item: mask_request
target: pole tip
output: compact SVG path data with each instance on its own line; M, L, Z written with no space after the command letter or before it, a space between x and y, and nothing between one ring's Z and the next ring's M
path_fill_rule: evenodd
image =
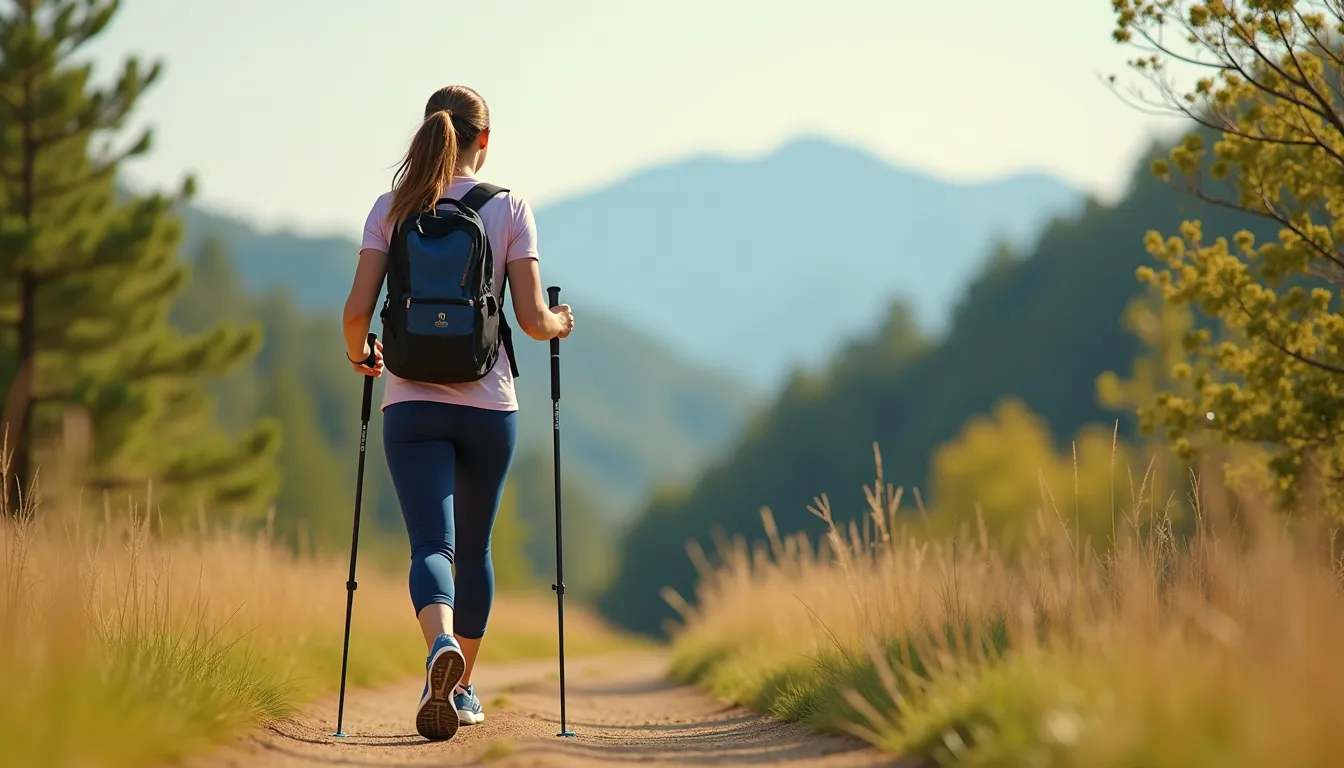
M347 738L348 736L346 733L339 731L332 734L330 735L337 738Z
M569 731L564 731L557 734L557 737L574 737L577 735L573 732Z

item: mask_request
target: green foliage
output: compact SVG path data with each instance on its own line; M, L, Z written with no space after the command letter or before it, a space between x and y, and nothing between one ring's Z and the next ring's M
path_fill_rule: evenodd
M177 200L158 194L118 200L113 180L122 161L150 149L148 130L119 150L112 148L112 138L137 105L140 95L159 77L157 64L146 71L134 57L106 89L90 85L91 67L71 61L84 44L102 31L115 12L116 2L33 1L0 15L0 287L0 319L7 336L2 348L14 356L5 381L5 421L16 433L16 476L27 479L40 461L54 468L66 460L91 488L140 495L152 481L154 502L167 514L195 509L200 502L213 511L259 512L270 499L277 480L271 466L279 435L274 423L258 421L230 439L213 428L212 404L201 387L207 378L228 373L256 353L260 329L215 325L189 337L168 325L167 314L187 275L176 254L182 228L170 209ZM89 425L88 446L71 445L59 435L75 419Z
M1004 551L1018 551L1041 526L1066 531L1077 543L1088 543L1097 550L1108 548L1115 538L1114 501L1119 487L1122 500L1125 478L1116 476L1116 467L1122 472L1131 466L1128 448L1117 443L1111 430L1095 426L1085 427L1067 453L1056 453L1047 424L1015 397L997 403L991 417L971 417L954 440L938 448L934 455L929 488L937 502L925 531L937 539L966 527L965 536L978 537L980 524L992 543Z
M1159 83L1165 106L1193 117L1218 138L1209 149L1205 134L1191 133L1153 167L1159 177L1179 177L1198 198L1257 217L1277 229L1268 237L1191 218L1179 225L1179 236L1150 231L1145 245L1161 266L1139 269L1140 280L1160 288L1167 301L1217 320L1215 328L1196 328L1185 337L1187 358L1169 369L1181 386L1167 388L1141 412L1148 431L1164 430L1182 459L1200 456L1199 433L1209 429L1228 444L1266 447L1271 482L1281 504L1299 507L1305 492L1317 493L1334 514L1344 509L1338 478L1344 475L1344 320L1336 296L1344 280L1344 253L1337 245L1344 232L1344 127L1339 79L1344 60L1334 39L1344 27L1344 10L1334 3L1292 2L1242 4L1163 1L1117 2L1116 40L1146 45L1151 53L1131 63L1141 74ZM1170 59L1192 55L1164 45L1163 32L1179 31L1212 71L1183 94L1167 79Z
M1183 342L1193 328L1194 318L1190 310L1165 302L1159 290L1149 290L1145 296L1136 296L1126 308L1122 320L1124 327L1141 341L1146 352L1134 360L1131 367L1131 377L1126 381L1110 370L1097 378L1097 398L1105 407L1127 414L1138 413L1151 406L1163 391L1189 390L1188 379L1179 377L1187 357Z

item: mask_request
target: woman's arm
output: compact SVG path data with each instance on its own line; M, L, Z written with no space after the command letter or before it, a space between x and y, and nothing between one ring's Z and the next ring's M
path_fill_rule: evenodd
M522 331L535 340L546 341L555 338L565 338L572 332L574 322L570 306L562 304L552 309L548 306L542 290L537 259L525 258L511 261L506 266L514 310Z
M369 248L362 249L352 285L343 310L343 335L347 348L346 355L352 361L356 361L356 368L363 370L357 361L363 361L376 352L376 364L368 369L378 373L382 370L381 349L370 350L367 338L371 325L371 321L386 273L387 265L387 255L385 251Z

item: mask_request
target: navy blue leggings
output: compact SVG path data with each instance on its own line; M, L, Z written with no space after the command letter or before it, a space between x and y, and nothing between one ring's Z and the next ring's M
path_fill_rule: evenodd
M454 633L467 638L483 638L494 595L494 576L490 550L491 533L516 442L516 413L427 401L400 401L382 411L385 454L406 525L411 553L409 577L410 596L417 615L429 604L446 604L454 609Z

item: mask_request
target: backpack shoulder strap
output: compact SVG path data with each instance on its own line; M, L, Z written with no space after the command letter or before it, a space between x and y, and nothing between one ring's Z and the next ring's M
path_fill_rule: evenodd
M499 311L500 315L500 331L502 343L505 352L509 360L512 376L516 379L520 376L516 361L516 356L512 339L511 330L505 312L504 298L507 294L508 284L507 272L502 281Z
M504 314L504 298L507 294L508 282L506 273L501 280L500 313L500 334L505 353L508 357L512 376L516 378L519 376L510 327ZM485 203L502 193L510 191L502 187L482 182L475 185L461 200L462 204L479 214Z
M507 189L499 186L486 183L477 183L461 200L463 205L478 213L486 202L502 193L510 191Z

